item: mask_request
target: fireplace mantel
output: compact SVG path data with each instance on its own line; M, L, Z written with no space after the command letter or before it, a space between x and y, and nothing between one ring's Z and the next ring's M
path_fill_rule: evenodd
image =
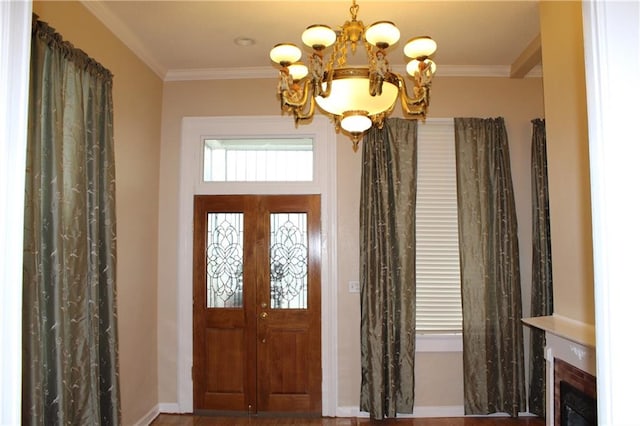
M555 396L554 391L554 360L558 358L595 377L596 373L595 344L595 326L580 322L556 314L549 316L526 318L522 320L526 325L543 330L546 338L545 357L547 368L547 425L552 426L555 418L554 407Z
M528 318L521 320L527 325L541 329L547 332L576 343L595 349L595 329L594 325L587 324L558 315L554 315Z

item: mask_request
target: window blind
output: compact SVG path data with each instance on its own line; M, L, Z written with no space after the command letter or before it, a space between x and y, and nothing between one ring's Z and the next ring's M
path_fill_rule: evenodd
M460 332L462 328L459 252L454 128L453 119L428 119L425 123L419 125L418 136L418 164L416 214L416 327L417 333L435 333Z

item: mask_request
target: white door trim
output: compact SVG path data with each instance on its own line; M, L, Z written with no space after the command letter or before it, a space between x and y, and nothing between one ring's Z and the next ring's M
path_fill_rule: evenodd
M197 194L241 194L245 193L262 194L321 194L322 243L322 310L321 314L322 332L322 412L323 416L335 416L337 407L337 314L336 193L337 189L336 174L336 135L333 126L327 118L320 116L315 117L312 123L295 128L292 118L277 116L255 116L237 117L183 117L181 142L179 205L177 300L177 389L179 412L193 412L193 384L191 373L193 355L192 308L193 196ZM204 138L279 137L293 136L314 138L314 181L306 183L218 183L204 182L202 178L202 145Z
M637 302L640 297L637 274L637 243L640 238L640 225L637 219L640 202L634 189L640 179L640 169L637 164L640 148L637 142L637 100L640 95L640 4L636 1L586 1L582 1L589 133L590 177L592 211L596 342L598 424L605 425L620 425L637 423L636 401L637 373L631 373L637 367L638 340L634 338L637 319Z
M26 164L28 111L32 5L31 0L30 1L0 2L0 55L3 59L0 63L0 182L4 182L0 190L0 346L5 348L0 355L0 424L19 424L21 416L21 373L22 361L20 349L22 345L22 277L25 172Z

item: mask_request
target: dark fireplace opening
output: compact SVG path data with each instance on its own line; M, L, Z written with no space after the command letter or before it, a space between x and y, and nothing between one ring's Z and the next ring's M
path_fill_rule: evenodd
M565 381L560 381L560 394L561 426L597 426L597 407L596 400Z

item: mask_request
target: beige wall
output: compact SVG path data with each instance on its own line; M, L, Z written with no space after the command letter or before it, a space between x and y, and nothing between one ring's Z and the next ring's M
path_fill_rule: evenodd
M115 74L114 93L117 178L118 248L118 291L121 383L124 425L139 419L157 404L176 402L177 311L177 250L180 124L183 116L266 115L279 114L275 93L275 80L265 80L170 82L164 84L145 66L77 2L35 2L34 12ZM550 180L556 311L572 318L593 323L593 312L588 163L586 148L586 115L581 50L579 3L542 2L541 14ZM510 142L512 169L518 215L524 307L527 316L531 270L530 119L544 116L542 79L456 78L437 77L434 83L431 117L473 116L482 117L505 116ZM338 136L338 275L339 297L338 316L339 406L357 406L359 390L359 297L347 292L346 282L358 279L358 205L360 154L353 154L348 139ZM422 354L417 355L416 406L462 405L462 354Z
M169 403L177 401L176 386L177 339L176 332L178 205L180 136L182 116L278 115L279 109L275 94L275 70L273 79L175 82L165 82L163 101L159 229L159 312L163 312L158 320L159 334L163 336L159 343L159 402ZM509 132L513 175L519 224L523 292L527 301L530 284L531 244L530 159L531 119L543 116L542 81L538 78L515 80L496 78L438 78L434 82L431 117L471 116L484 117L504 116ZM347 281L358 280L358 214L360 171L360 153L354 154L347 138L341 135L338 139L337 159L338 185L337 203L338 261L338 368L339 386L338 406L351 407L358 405L360 380L359 315L359 297L347 291ZM462 406L462 353L423 353L418 355L416 369L416 406ZM524 307L528 313L528 301Z
M581 3L572 1L566 2L540 2L540 15L542 50L548 158L554 297L554 313L591 324L595 324L595 312L594 301L589 164L587 114Z
M114 74L113 96L116 169L116 203L118 242L118 269L117 274L120 378L123 424L129 425L146 415L157 403L157 267L158 176L162 81L78 2L34 2L34 13L57 30L62 36L106 67Z

